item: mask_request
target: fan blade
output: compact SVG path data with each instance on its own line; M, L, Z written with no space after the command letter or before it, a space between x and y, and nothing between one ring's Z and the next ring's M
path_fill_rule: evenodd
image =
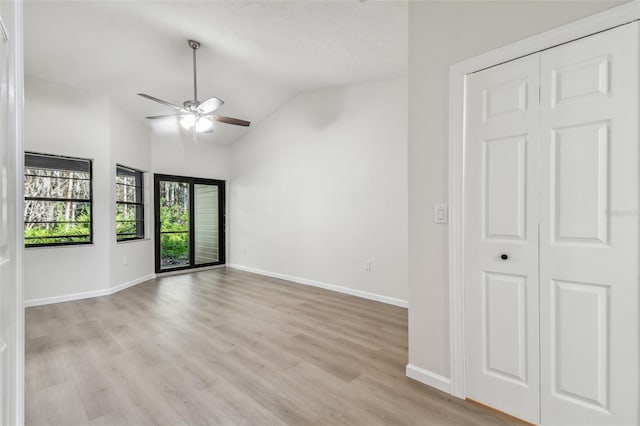
M138 93L139 96L146 98L153 101L157 102L175 109L181 112L186 112L184 113L190 112L183 108L178 106L162 100L151 96L146 94Z
M154 119L173 118L181 118L192 114L179 114L177 115L164 115L154 116L150 116L144 117L147 119Z
M230 117L218 115L211 115L207 117L217 121L229 124L237 125L246 127L250 126L250 122L248 121Z
M200 103L197 109L198 112L202 114L208 114L216 110L225 103L217 97L212 97Z

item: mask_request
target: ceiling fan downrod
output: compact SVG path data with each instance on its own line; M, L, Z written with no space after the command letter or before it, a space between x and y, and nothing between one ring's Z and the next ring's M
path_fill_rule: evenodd
M197 106L198 103L197 88L197 76L196 57L196 53L197 49L199 49L201 45L200 42L193 40L188 40L188 45L192 48L193 54L193 70L194 92L194 98L193 100Z

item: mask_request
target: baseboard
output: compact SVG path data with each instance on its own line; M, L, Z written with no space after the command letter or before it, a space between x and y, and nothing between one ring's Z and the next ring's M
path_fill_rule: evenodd
M108 294L113 294L117 292L121 291L125 289L155 278L157 276L154 274L149 274L142 277L123 283L120 284L110 288L110 293Z
M411 364L406 365L406 376L410 378L432 387L447 393L451 395L451 380L448 378Z
M110 289L101 289L92 291L75 293L58 296L49 297L27 300L23 303L25 307L29 307L52 304L95 297L103 296L111 294Z
M105 296L113 294L125 289L149 280L155 278L155 274L151 274L123 283L111 288L85 292L74 293L65 295L27 300L23 303L25 308L29 307L45 305L77 300Z
M366 299L406 308L408 307L408 301L390 297L355 289L321 282L299 277L282 274L246 266L235 264L228 264L229 269L230 268L266 276L285 280L297 283L321 288Z

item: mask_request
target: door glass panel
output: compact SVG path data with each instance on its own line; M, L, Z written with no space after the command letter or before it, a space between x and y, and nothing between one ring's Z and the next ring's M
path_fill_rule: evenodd
M189 200L190 184L185 182L163 181L159 181L160 203L160 269L169 269L189 266L189 255L190 223Z
M219 222L218 201L218 186L214 185L198 184L194 184L194 248L195 260L196 265L219 262L219 231L218 226Z

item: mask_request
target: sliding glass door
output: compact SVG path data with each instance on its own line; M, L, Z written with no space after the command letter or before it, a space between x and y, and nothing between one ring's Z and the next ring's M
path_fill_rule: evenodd
M156 174L154 179L156 272L161 272L224 264L224 202L225 181Z
M155 198L156 204L155 208L156 214L156 243L160 262L156 256L156 271L186 267L190 266L190 243L192 239L190 229L191 217L191 203L190 184L186 182L160 179L156 178L156 193Z

